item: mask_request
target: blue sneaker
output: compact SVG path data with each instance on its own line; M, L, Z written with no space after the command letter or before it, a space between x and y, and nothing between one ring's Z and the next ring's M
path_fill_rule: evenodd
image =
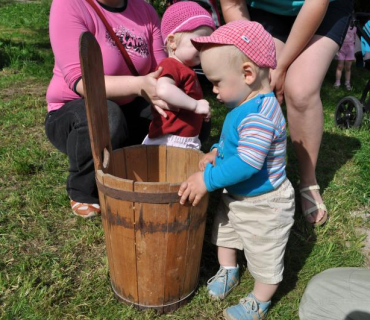
M208 292L211 297L217 299L224 299L228 294L235 286L239 284L239 267L231 269L226 269L220 265L220 268L215 276L210 278L207 283Z
M269 308L271 304L271 301L265 302L261 302L254 297L253 293L249 293L247 297L240 299L239 304L228 308L224 310L223 314L226 320L260 320L265 319Z

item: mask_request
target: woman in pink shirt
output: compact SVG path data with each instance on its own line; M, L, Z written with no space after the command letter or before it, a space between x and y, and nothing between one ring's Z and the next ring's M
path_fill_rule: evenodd
M51 44L55 59L53 75L47 91L48 112L45 122L46 136L58 150L68 155L69 163L69 175L67 181L67 190L74 214L87 218L99 214L100 208L94 174L94 167L89 139L79 58L79 38L82 33L88 31L94 35L101 47L108 104L108 113L111 139L113 149L134 144L140 144L148 131L150 111L149 104L153 104L160 108L167 108L166 104L156 96L155 87L161 69L154 71L159 63L165 56L160 29L160 21L153 7L142 0L95 0L98 8L103 14L125 48L140 76L132 76L119 50L96 12L85 0L53 0L51 8L49 26Z

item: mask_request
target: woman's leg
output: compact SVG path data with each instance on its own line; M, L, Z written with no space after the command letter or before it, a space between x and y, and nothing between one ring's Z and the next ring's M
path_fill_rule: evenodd
M47 115L45 126L47 136L53 145L60 151L68 155L69 163L69 175L67 181L67 191L70 198L75 201L83 203L99 203L97 190L95 182L95 173L91 150L85 106L84 100L80 99L67 103L60 109ZM111 141L113 150L122 146L127 136L127 128L125 119L119 106L113 102L108 101L108 113Z
M334 85L335 85L339 86L340 84L341 79L342 75L342 73L344 65L344 61L342 60L338 60L338 62L335 77L336 75L336 80Z
M289 68L286 76L285 87L285 99L287 107L288 119L291 137L299 163L300 169L300 188L317 184L316 175L316 166L323 130L323 115L322 104L320 94L321 86L329 66L335 54L338 50L338 45L332 40L326 37L315 35L304 50L297 58ZM317 222L323 217L324 212L321 208L308 216L307 220L312 223ZM316 190L305 192L319 203L322 202L321 196ZM311 202L302 197L302 207L304 211L314 206Z

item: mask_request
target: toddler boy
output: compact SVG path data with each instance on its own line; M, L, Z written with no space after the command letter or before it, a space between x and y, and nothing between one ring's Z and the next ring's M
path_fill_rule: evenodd
M241 20L229 23L219 28L209 36L196 38L192 40L195 47L200 50L201 64L204 72L213 85L213 92L217 95L217 99L222 102L230 109L225 119L219 143L215 144L199 163L202 172L195 173L182 183L179 191L180 203L184 204L187 199L195 206L208 190L208 192L224 187L222 199L215 216L212 242L218 246L218 257L220 268L216 275L208 281L208 291L213 298L222 299L239 283L239 270L236 257L236 249L244 250L250 272L255 280L254 289L236 305L223 310L225 318L235 320L264 319L271 304L271 299L283 277L285 249L293 222L294 208L294 191L286 176L285 167L286 145L286 123L280 107L269 85L269 70L276 67L276 59L275 46L272 38L259 23Z

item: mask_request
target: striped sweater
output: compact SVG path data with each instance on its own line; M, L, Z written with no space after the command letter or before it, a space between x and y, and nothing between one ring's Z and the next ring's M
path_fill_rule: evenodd
M286 123L280 107L273 93L261 94L233 109L228 113L224 122L219 143L212 146L217 148L216 165L208 164L204 173L204 179L208 192L221 188L226 188L229 193L246 196L255 196L269 192L277 188L286 178L285 166L286 144Z

